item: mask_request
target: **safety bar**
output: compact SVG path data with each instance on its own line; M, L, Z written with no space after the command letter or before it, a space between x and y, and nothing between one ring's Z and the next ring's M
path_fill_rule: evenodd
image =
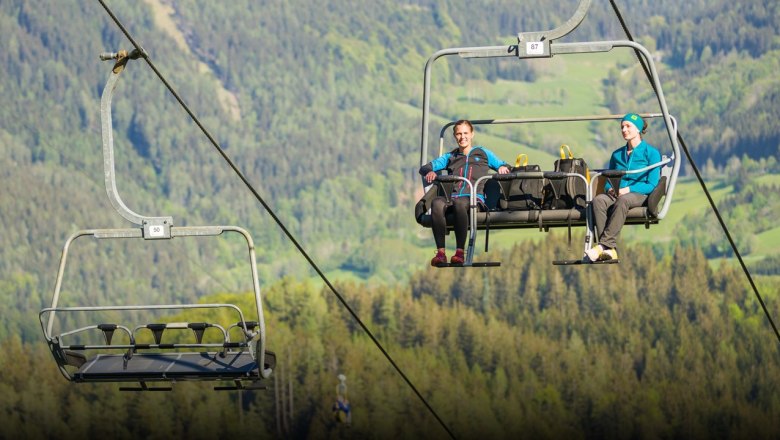
M121 345L62 346L60 346L60 337L68 332L58 336L51 336L51 318L47 319L48 325L44 324L44 315L52 315L57 312L91 312L114 311L163 310L176 310L222 308L233 309L240 318L239 327L247 329L245 333L246 342L240 343L231 343L227 341L222 344L183 344L176 347L162 344L144 344L142 348L181 348L210 347L235 348L248 347L259 367L263 378L269 377L272 369L265 369L265 340L263 331L257 332L247 330L254 327L248 324L260 325L253 321L246 321L242 311L236 306L232 304L216 303L212 304L177 304L155 305L109 306L52 307L43 309L39 313L39 320L45 336L50 347L55 346L61 348L88 349L131 349L140 348L139 344ZM254 348L250 343L255 337L259 337L256 346ZM220 327L225 335L224 327ZM133 330L130 334L132 339ZM69 334L76 332L72 330Z
M587 189L586 194L586 202L590 206L590 184L586 178L582 174L551 171L526 171L503 174L496 173L481 177L473 185L467 178L455 175L441 175L436 177L435 181L444 183L462 181L468 185L470 201L469 208L469 239L467 245L466 256L463 267L473 266L473 258L476 239L477 223L477 207L478 209L476 189L482 182L491 179L498 181L507 181L517 179L545 179L558 180L571 177L581 179L585 184Z
M152 305L105 306L88 306L66 307L51 307L42 309L39 313L39 320L45 336L47 340L52 340L51 329L51 322L47 318L48 325L44 324L44 315L51 313L52 315L57 312L94 312L117 311L135 311L148 310L146 311L173 310L208 309L221 308L228 308L233 310L238 314L241 323L250 323L254 321L246 321L242 311L236 305L224 303L209 303L205 304L174 304ZM136 327L131 332L127 327L123 328L128 332L132 340L135 333L139 328L148 326L148 324ZM258 335L254 332L247 332L246 337L250 339ZM75 333L79 330L75 330L67 332L62 332L59 337ZM180 328L176 322L168 328ZM83 328L84 329L92 328L92 326ZM220 327L224 333L224 328Z

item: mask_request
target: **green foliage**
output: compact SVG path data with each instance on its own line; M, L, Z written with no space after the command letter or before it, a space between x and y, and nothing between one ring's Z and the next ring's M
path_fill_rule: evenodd
M726 197L717 205L724 222L730 231L741 254L748 255L758 244L758 234L776 228L776 219L780 213L780 200L775 196L780 188L776 185L749 184L749 180L735 185L735 193ZM680 242L702 249L708 258L733 257L734 253L715 215L710 212L690 214L675 227L675 234ZM748 176L753 174L742 174L745 180Z
M780 255L774 255L765 258L751 265L751 272L758 274L767 275L780 275Z
M738 271L728 265L712 270L700 250L678 246L673 253L657 260L649 246L627 247L619 267L552 267L548 259L567 248L566 238L550 235L546 241L524 243L490 258L503 260L501 268L450 272L430 269L414 274L411 286L374 286L342 282L336 288L458 438L531 436L536 438L583 437L678 437L696 433L696 437L743 436L772 439L779 432L778 369L771 367L780 361L764 316ZM330 291L312 283L286 278L265 291L268 341L279 362L266 392L243 392L240 410L236 393L214 393L205 385L179 383L170 394L118 394L115 385L70 385L57 374L45 346L21 343L17 337L5 338L0 385L4 390L0 420L6 433L48 437L67 425L73 434L86 439L106 434L116 438L177 436L208 437L218 425L220 435L252 434L272 435L279 430L275 417L279 395L286 395L286 432L295 437L336 438L346 434L330 415L339 372L347 375L354 418L348 435L361 438L446 438L444 431ZM233 303L245 310L252 310L252 294L219 294L203 301ZM779 314L777 283L761 283L772 315ZM40 420L34 427L24 421Z

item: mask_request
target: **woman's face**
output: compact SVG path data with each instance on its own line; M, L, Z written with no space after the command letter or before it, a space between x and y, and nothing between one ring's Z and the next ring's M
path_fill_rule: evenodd
M624 140L629 141L638 137L640 134L636 126L628 121L623 121L621 124L621 130Z
M472 146L473 132L468 124L462 124L455 127L454 134L455 139L461 149L464 149Z

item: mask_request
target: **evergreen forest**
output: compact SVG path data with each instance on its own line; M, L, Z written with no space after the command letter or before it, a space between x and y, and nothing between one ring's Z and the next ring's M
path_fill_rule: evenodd
M581 252L584 231L491 231L489 251L477 240L476 260L501 261L500 268L438 270L428 267L434 246L430 231L417 225L411 212L422 193L419 175L423 69L430 55L443 48L517 44L517 33L552 29L568 20L580 1L434 0L369 1L239 0L224 2L185 0L84 1L0 0L0 175L5 185L0 194L0 348L0 438L207 438L250 435L266 438L777 438L780 434L780 345L767 316L780 323L780 174L780 124L775 123L780 101L780 4L770 0L594 0L584 22L561 42L626 39L612 4L618 6L633 37L653 54L669 107L765 304L765 314L686 158L669 216L658 226L623 229L620 265L558 267L549 262ZM264 390L214 391L209 383L175 383L171 392L122 392L116 384L74 384L62 378L42 335L38 311L50 305L63 243L78 229L133 227L116 213L106 196L101 139L100 97L113 64L99 59L99 54L133 47L101 4L108 6L272 211L259 203L145 61L133 60L122 74L112 106L117 188L127 206L146 216L172 216L175 226L239 225L254 239L270 351L276 352L277 365ZM438 139L439 127L453 120L659 111L656 97L632 51L527 61L448 58L433 71L431 139ZM72 247L62 289L62 306L228 303L253 311L252 284L246 269L246 245L230 235L166 240L77 240ZM511 163L519 152L550 170L560 144L567 143L598 169L622 140L613 122L515 126L478 127L476 139ZM353 414L350 426L335 421L332 409L339 374L346 374ZM275 220L283 224L376 339L376 344L285 234ZM647 139L666 153L670 143L660 122L653 121ZM194 318L179 312L152 317L170 323ZM378 348L379 343L418 391L419 397Z

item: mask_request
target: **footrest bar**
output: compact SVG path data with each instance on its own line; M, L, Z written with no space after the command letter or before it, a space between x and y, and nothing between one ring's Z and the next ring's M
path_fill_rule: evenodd
M580 259L578 260L555 260L551 263L554 265L593 265L614 264L618 264L620 259L615 259L599 261L594 262L584 261Z
M440 268L457 268L480 267L497 267L502 264L499 262L474 262L469 265L462 264L442 263L433 267Z

